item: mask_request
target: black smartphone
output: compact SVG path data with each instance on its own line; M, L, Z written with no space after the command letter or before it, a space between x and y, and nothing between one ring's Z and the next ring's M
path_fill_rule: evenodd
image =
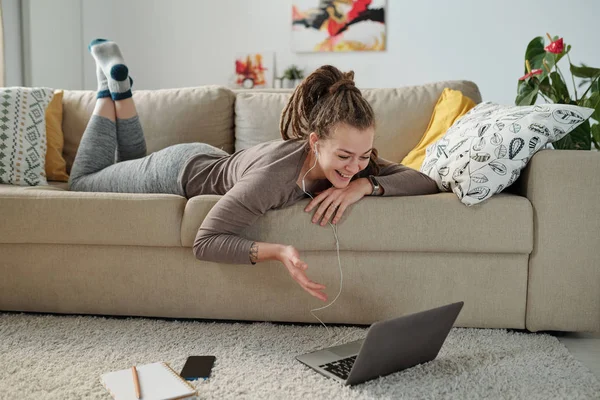
M186 361L180 374L184 379L189 380L194 380L202 378L206 379L209 377L216 358L215 356L190 356Z

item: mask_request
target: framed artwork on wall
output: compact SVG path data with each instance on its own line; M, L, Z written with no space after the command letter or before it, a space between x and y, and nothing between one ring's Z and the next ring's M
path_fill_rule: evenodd
M361 51L384 51L386 47L386 35L385 12L387 0L292 0L292 49L296 52L338 52Z
M274 64L274 52L261 52L259 53L252 53L238 54L235 59L235 78L234 87L239 88L251 89L256 88L269 88L273 87Z

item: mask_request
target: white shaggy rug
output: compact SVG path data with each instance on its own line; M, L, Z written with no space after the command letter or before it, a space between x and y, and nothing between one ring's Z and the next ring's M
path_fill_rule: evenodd
M134 318L116 318L0 313L0 399L111 399L99 380L102 373L164 360L179 372L188 355L215 355L217 359L210 379L196 383L201 399L439 399L600 399L600 381L583 365L572 357L566 348L554 336L501 330L453 328L436 360L353 387L346 387L315 372L294 359L296 355L332 344L338 339L350 334L343 342L359 339L366 335L366 327L329 327L336 337L330 339L324 327L260 323L222 323Z

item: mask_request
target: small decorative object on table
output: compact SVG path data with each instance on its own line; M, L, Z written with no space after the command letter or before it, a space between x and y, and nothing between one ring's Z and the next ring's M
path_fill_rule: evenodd
M520 78L518 84L518 94L515 100L516 106L526 106L535 104L539 94L547 103L566 104L591 108L595 110L591 117L595 122L587 120L561 139L552 144L555 149L591 150L592 142L596 149L600 150L600 97L600 69L587 66L582 63L580 67L572 64L569 54L572 46L564 44L563 38L553 37L547 34L550 43L545 46L544 37L536 37L528 44L525 55L525 75ZM566 55L569 60L574 99L572 98L562 73L558 66L558 62ZM583 90L583 94L578 94L577 86ZM579 86L575 82L575 77L580 78Z
M235 62L235 87L238 88L248 89L259 88L268 88L272 87L273 75L273 70L274 56L272 52L261 52L263 53L245 54L241 54L236 57Z
M304 77L304 72L295 65L291 65L285 70L283 75L284 87L290 88L294 88L301 82Z

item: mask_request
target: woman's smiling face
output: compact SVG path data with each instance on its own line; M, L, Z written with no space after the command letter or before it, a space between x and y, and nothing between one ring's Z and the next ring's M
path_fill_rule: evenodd
M313 150L318 150L318 165L320 169L320 178L327 178L335 188L343 188L347 186L354 175L363 170L368 166L374 139L375 131L373 127L361 130L346 124L338 124L333 129L333 131L327 139L318 139L316 134L311 134L310 139Z

